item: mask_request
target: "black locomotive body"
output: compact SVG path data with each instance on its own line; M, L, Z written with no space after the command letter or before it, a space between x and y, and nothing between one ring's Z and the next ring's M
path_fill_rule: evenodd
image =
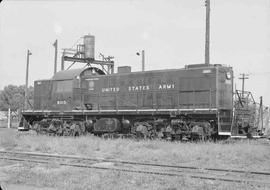
M102 71L97 68L90 67L83 69L64 70L55 74L52 79L35 81L34 86L34 105L32 110L24 110L22 113L23 117L31 126L38 125L45 120L49 121L58 120L66 125L72 125L75 121L77 125L84 125L85 130L95 134L105 134L109 135L122 134L141 134L144 136L157 136L162 133L161 137L170 136L181 138L192 138L192 135L196 134L200 136L223 135L227 136L231 134L233 107L233 72L231 67L219 65L210 65L200 64L198 65L189 65L182 69L158 70L154 71L134 72L128 67L123 67L116 73L107 75Z

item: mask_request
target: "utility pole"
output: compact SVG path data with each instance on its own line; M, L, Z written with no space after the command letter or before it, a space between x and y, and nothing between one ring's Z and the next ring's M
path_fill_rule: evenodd
M61 71L65 70L64 69L64 60L65 62L64 57L65 51L64 51L62 56L61 63Z
M210 0L205 0L206 12L206 25L205 42L205 64L208 65L210 64Z
M26 74L25 89L25 93L24 104L24 108L27 109L28 107L28 80L29 66L29 56L33 54L29 51L31 50L27 50L27 61L26 70Z
M138 52L135 54L139 56L141 55L142 61L141 59L142 65L142 71L145 71L145 50L142 50L141 54Z
M244 85L245 79L249 79L247 74L245 74L243 73L239 75L242 76L238 78L242 80L242 98L244 98Z
M142 50L142 71L145 71L145 50Z
M54 64L54 75L57 71L57 59L58 45L58 41L57 38L53 45L55 47L55 51Z

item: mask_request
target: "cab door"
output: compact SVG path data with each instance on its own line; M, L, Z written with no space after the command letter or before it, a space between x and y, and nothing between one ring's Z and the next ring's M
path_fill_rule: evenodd
M55 110L63 110L61 111L67 110L71 110L73 106L73 80L55 80L57 81L53 81L53 86L52 105L52 109Z

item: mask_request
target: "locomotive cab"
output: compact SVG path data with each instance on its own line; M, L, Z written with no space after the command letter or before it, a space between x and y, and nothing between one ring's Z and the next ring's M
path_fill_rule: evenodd
M83 98L81 94L85 92L87 89L91 88L92 83L87 81L88 76L102 75L106 74L102 70L92 67L85 69L75 69L62 71L58 72L53 76L51 80L41 80L35 81L34 88L34 92L35 96L34 101L34 110L59 110L63 111L66 110L91 109L91 106L87 104L83 104Z

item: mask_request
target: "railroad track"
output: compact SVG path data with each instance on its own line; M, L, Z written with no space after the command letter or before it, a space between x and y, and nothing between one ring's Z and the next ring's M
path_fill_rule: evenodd
M188 177L197 179L210 180L215 180L229 182L244 183L262 185L266 185L270 188L270 172L260 171L248 171L231 169L211 168L202 168L191 166L170 165L151 163L145 163L129 161L97 158L93 158L77 156L46 154L41 153L21 152L4 151L0 151L0 159L18 162L40 163L47 164L55 163L64 166L95 169L116 171L154 175L172 176L179 177Z

